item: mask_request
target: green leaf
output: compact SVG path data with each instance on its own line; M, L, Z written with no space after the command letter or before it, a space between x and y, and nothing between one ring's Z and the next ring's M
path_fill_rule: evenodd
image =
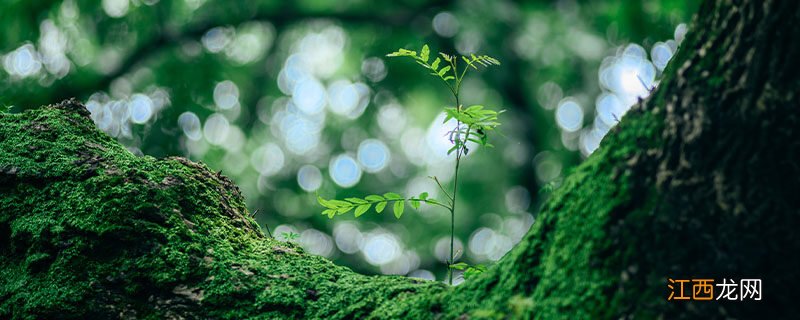
M447 155L450 155L452 152L457 150L458 146L459 145L456 145L452 147L448 150Z
M376 202L380 201L384 201L384 199L382 196L378 195L369 195L365 197L366 200Z
M336 209L338 215L339 214L344 214L348 212L353 209L352 205L351 207L342 207L338 209Z
M471 112L476 112L480 111L485 107L481 105L472 105L465 109L464 112L470 113Z
M414 209L418 210L420 206L420 201L418 200L409 200L410 204Z
M351 203L346 201L338 200L328 200L328 202L334 205L335 205L336 208L348 207L352 207L354 205Z
M398 49L398 51L388 54L387 53L387 57L397 57L408 56L415 57L417 52L409 50L401 48L402 49Z
M426 64L429 59L429 55L430 51L428 46L427 44L422 47L419 58L424 62L425 62Z
M329 201L325 199L320 196L317 196L317 199L318 203L324 207L331 209L335 209L337 206Z
M467 263L462 262L458 262L460 263L456 263L448 266L452 269L459 270L464 270L471 266L469 266Z
M464 279L468 279L477 275L487 270L486 266L482 265L474 265L476 266L471 266L467 268L463 274Z
M334 209L327 209L322 212L322 215L326 215L329 219L332 219L336 213L336 210Z
M444 53L439 52L441 53L439 53L445 61L450 62L451 62L452 58L453 57L448 55Z
M425 200L427 199L429 195L428 192L422 192L419 196L420 199Z
M388 192L384 194L384 197L389 200L393 200L404 199L399 194L391 192Z
M404 209L404 201L395 201L393 208L394 214L397 219L398 219L402 216Z
M348 198L344 199L346 200L353 203L358 204L362 204L367 203L367 201L359 198L354 198L350 197L352 198Z
M360 216L370 209L371 205L372 204L366 203L368 204L363 204L357 207L354 214L355 214L355 217L359 217Z
M385 202L380 202L376 204L375 209L377 213L381 213L385 208L388 202L383 201Z
M444 67L438 71L438 75L441 77L443 77L451 68L451 66L446 66Z
M282 235L286 241L291 241L295 239L299 238L300 235L296 233L292 232L283 232Z
M437 57L430 66L433 71L436 71L440 62L440 58Z

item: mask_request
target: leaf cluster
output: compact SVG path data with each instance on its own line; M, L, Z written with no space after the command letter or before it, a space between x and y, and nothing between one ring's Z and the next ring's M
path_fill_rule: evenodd
M431 53L427 44L421 48L419 54L415 51L401 48L394 52L387 55L387 57L408 57L413 59L418 64L429 71L430 75L437 77L444 82L455 96L457 96L463 79L469 69L478 70L478 66L488 67L500 65L500 61L488 55L483 55L457 56L439 52L439 56L431 61ZM466 64L459 73L458 66L459 60Z
M487 266L479 264L477 265L470 265L463 262L458 262L460 263L451 264L449 267L456 270L463 270L463 276L465 280L475 276L487 270Z
M284 232L280 235L287 241L291 241L295 240L300 237L300 235L296 233L292 232Z
M449 154L460 148L466 154L470 151L466 146L466 141L470 141L482 146L489 147L494 147L488 141L488 133L501 124L498 121L498 115L504 111L497 112L493 110L487 109L480 105L473 105L465 109L459 110L456 108L445 108L446 115L444 122L454 119L465 126L458 127L450 132L450 139L454 146L447 152Z
M405 203L408 202L412 208L418 209L422 203L441 206L449 208L447 205L429 197L428 193L424 192L415 197L411 197L407 198L393 192L388 192L382 195L369 195L363 198L351 197L342 200L330 199L325 199L319 196L317 198L319 204L326 208L322 213L330 218L347 213L353 210L355 217L361 216L372 208L378 213L383 212L389 203L393 204L393 210L395 217L399 219L405 211Z

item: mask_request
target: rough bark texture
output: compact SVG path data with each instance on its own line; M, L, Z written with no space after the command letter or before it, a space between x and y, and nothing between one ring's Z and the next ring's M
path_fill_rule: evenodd
M739 1L719 0L706 2L656 93L633 108L604 140L599 150L571 173L545 205L525 239L490 270L454 289L434 282L387 276L362 276L294 246L265 237L248 214L235 184L204 166L179 158L158 159L135 156L95 128L83 106L73 100L18 114L0 114L0 318L255 318L396 319L617 318L631 316L639 318L750 317L767 314L785 318L798 314L795 289L800 276L800 233L795 232L800 218L800 140L796 98L800 84L799 66L800 10L794 0ZM763 301L667 302L667 278L763 278Z

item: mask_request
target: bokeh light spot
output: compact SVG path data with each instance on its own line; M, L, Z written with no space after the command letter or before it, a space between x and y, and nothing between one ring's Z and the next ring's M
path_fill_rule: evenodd
M331 160L329 168L330 172L329 173L333 181L338 185L345 188L354 186L359 182L362 174L362 171L357 162L349 155L340 155L335 157Z
M570 132L574 132L581 128L583 124L584 112L580 105L574 99L564 99L558 106L556 110L556 121L561 129Z
M297 173L297 177L298 185L304 190L308 192L312 192L318 190L322 183L322 175L320 171L316 166L310 165L305 165L299 169Z
M359 162L365 171L372 173L380 171L387 166L390 156L389 149L382 141L374 139L370 139L362 141L358 148L357 157Z

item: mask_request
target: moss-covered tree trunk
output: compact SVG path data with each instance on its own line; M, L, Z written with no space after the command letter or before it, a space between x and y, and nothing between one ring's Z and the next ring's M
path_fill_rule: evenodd
M350 319L555 318L684 317L709 316L748 317L764 313L789 318L799 313L795 290L800 272L800 234L796 230L800 216L800 141L797 96L800 91L800 4L795 0L706 1L656 93L633 108L604 140L599 150L576 169L552 195L523 241L488 271L454 289L439 283L391 276L363 276L302 251L299 247L265 237L247 212L238 189L228 179L201 165L179 158L158 159L135 156L95 128L83 106L73 100L18 114L0 114L0 318L299 318ZM763 279L762 301L668 301L667 278Z

